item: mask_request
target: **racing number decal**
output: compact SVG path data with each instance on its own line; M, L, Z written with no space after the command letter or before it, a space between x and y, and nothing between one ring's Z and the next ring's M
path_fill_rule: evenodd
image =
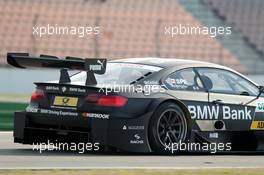
M78 102L78 98L74 97L70 97L56 96L54 100L54 103L53 104L57 106L65 106L76 107Z

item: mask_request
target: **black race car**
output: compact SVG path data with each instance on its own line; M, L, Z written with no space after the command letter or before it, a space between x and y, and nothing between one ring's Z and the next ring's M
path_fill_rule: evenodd
M7 60L9 64L20 68L37 67L61 69L60 80L51 82L35 82L36 88L31 97L31 102L24 112L15 112L14 123L14 142L28 144L40 143L49 141L78 142L97 142L105 148L114 148L120 150L132 152L152 152L163 153L185 151L209 151L205 148L210 149L212 144L217 145L217 151L262 151L264 147L264 108L263 87L258 85L239 73L227 67L205 62L178 59L152 58L139 58L115 60L106 63L106 59L83 59L72 57L61 59L53 56L45 55L34 57L26 53L7 53Z

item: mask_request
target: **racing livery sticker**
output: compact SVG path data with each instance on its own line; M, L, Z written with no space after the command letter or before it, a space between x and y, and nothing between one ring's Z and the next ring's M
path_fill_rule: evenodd
M110 114L109 116L109 114L105 114L91 113L82 113L83 118L84 117L93 118L105 119L109 119Z
M249 129L256 130L264 130L264 121L253 121L251 125L251 128Z
M167 78L166 81L168 84L169 85L174 88L179 89L186 89L188 87L188 83L187 80L183 79L179 79Z
M264 101L263 100L261 101L257 101L256 106L256 112L264 112Z
M45 114L60 116L78 116L78 113L76 112L65 111L57 110L44 109L40 109L40 113Z
M121 128L124 130L144 130L145 126L144 128L144 125L137 125L129 126L125 125Z
M189 111L192 119L206 120L210 119L211 120L217 120L221 119L226 120L252 120L252 118L254 115L254 111L250 110L247 106L241 107L243 108L238 108L234 109L229 106L223 105L224 106L214 105L210 106L208 105L189 105L188 108Z
M134 138L130 140L130 144L143 144L144 142L144 141L139 134L136 134L133 136Z
M45 89L48 90L59 91L59 87L57 86L46 86Z
M54 100L54 103L52 103L56 106L65 106L76 107L78 102L78 98L74 97L70 97L56 96Z

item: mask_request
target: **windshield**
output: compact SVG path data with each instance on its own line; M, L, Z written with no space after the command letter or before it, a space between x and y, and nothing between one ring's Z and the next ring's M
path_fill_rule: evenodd
M95 77L97 81L97 84L130 84L147 75L149 75L154 72L160 71L162 68L154 66L145 65L129 63L107 63L107 66L105 74L101 75L95 74ZM84 83L86 79L86 73L87 72L83 71L77 74L76 74L71 77L71 82L76 83Z

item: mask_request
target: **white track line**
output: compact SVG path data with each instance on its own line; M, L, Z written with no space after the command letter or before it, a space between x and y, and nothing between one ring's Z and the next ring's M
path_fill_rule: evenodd
M193 166L195 167L16 167L0 168L0 170L39 170L59 169L64 170L73 170L80 169L78 170L93 169L130 169L128 170L135 169L142 169L153 170L151 169L158 170L195 170L214 169L257 169L264 168L264 167L248 167L242 166L236 167L222 166L216 167L218 166L210 167L200 167L202 166L197 167Z
M12 131L0 131L0 134L12 134L14 132Z

